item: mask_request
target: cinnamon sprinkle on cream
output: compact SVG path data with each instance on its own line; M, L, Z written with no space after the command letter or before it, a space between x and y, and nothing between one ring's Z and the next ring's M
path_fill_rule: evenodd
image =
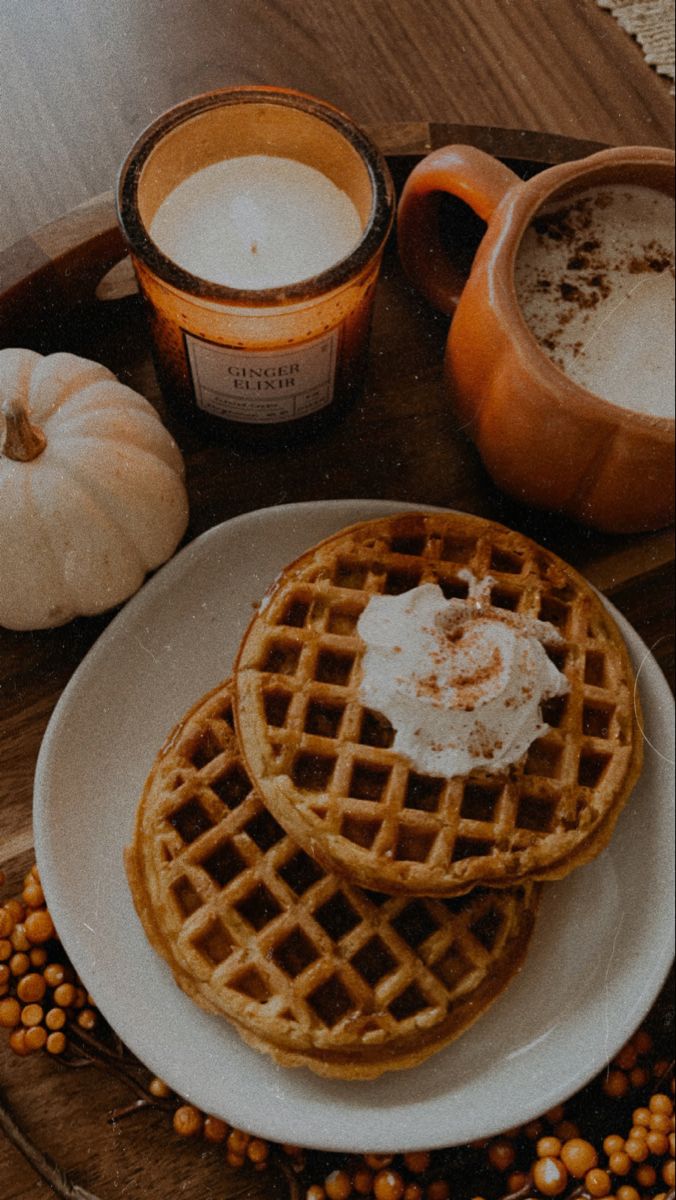
M494 582L489 576L478 582L469 571L461 572L469 585L469 598L446 600L437 584L424 584L400 595L373 595L358 622L357 630L366 647L363 657L360 696L364 704L387 717L395 729L394 749L408 758L418 771L450 778L482 766L495 771L520 760L532 742L547 730L541 714L542 701L568 691L568 681L547 655L544 645L561 645L560 633L550 624L512 611L493 607L489 599Z

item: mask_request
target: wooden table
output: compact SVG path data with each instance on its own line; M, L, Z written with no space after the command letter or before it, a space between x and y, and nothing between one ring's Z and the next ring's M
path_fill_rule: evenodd
M668 83L646 65L639 47L594 0L337 0L48 0L4 0L0 8L0 245L7 244L111 187L119 162L141 128L172 103L215 86L270 83L301 88L336 103L364 123L435 121L542 131L613 144L671 144L673 109Z
M3 81L0 139L0 244L16 243L0 257L0 342L73 350L99 358L151 398L168 420L150 365L145 331L135 297L94 302L97 279L122 253L110 199L91 199L111 188L117 164L140 126L175 100L217 84L275 82L297 86L327 97L370 125L401 179L425 148L451 140L472 140L516 161L574 157L590 147L571 141L669 144L673 103L667 85L646 66L637 47L592 0L432 0L421 7L406 0L343 3L247 0L160 5L156 0L122 0L114 5L85 0L9 1L0 8L0 77ZM604 537L505 500L490 483L472 446L455 427L444 399L439 371L447 324L410 292L390 249L380 289L365 398L340 427L302 448L282 447L271 458L212 443L187 430L175 430L186 456L191 506L189 538L239 512L293 500L361 495L391 497L470 509L514 525L547 544L583 570L625 613L673 680L673 540L669 530L635 537ZM0 1085L28 1133L96 1196L164 1197L199 1183L201 1200L236 1195L218 1157L172 1137L164 1113L146 1113L111 1131L105 1114L130 1098L119 1079L93 1071L68 1073L40 1057L19 1064L0 1046ZM80 619L61 629L32 634L0 633L0 862L15 885L32 860L31 796L34 767L42 735L61 690L109 618ZM5 1200L32 1200L48 1190L16 1150L0 1137L0 1192ZM61 310L47 319L38 306L58 296ZM527 130L565 133L567 141L521 134ZM250 1193L271 1200L269 1181ZM354 446L378 447L377 453L354 454ZM89 202L79 213L63 216L83 200ZM1 303L15 284L11 305Z

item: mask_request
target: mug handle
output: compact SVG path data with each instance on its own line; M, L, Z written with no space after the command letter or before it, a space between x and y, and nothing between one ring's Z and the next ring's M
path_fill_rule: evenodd
M416 165L406 181L399 204L397 231L399 255L405 272L411 281L434 307L450 314L454 311L466 281L461 272L450 260L440 238L438 212L441 193L448 193L467 203L481 219L487 222L507 192L523 181L496 158L475 147L464 145L450 145L432 152Z

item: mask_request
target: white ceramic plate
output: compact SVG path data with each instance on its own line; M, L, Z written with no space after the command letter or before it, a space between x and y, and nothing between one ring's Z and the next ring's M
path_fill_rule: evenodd
M166 732L200 695L226 677L253 606L283 565L313 543L353 521L410 507L396 502L340 501L289 505L246 514L210 530L178 554L120 611L77 670L53 714L41 749L35 785L35 845L48 901L66 950L106 1018L130 1049L184 1098L242 1128L280 1142L356 1152L448 1146L486 1136L529 1119L561 1101L587 1082L630 1036L655 999L672 958L673 852L673 700L660 670L636 633L616 614L639 671L647 740L645 770L607 851L591 865L547 888L525 968L493 1008L460 1040L407 1074L395 1072L373 1083L324 1082L305 1070L284 1070L246 1046L224 1020L204 1014L174 985L169 970L147 944L127 890L122 857L143 782Z

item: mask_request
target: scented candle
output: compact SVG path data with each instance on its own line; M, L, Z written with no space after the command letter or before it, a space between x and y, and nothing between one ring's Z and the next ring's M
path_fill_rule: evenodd
M277 425L301 421L338 406L358 390L364 367L375 284L393 213L393 188L385 162L367 137L343 114L327 104L295 92L244 88L212 93L187 101L163 116L141 136L122 167L117 206L148 310L158 372L163 390L188 414L199 412L237 426Z
M358 211L348 195L315 168L295 160L267 155L248 155L217 162L194 173L175 188L160 205L149 230L153 240L173 261L201 278L233 288L244 289L279 288L308 279L347 257L361 239L362 227Z

